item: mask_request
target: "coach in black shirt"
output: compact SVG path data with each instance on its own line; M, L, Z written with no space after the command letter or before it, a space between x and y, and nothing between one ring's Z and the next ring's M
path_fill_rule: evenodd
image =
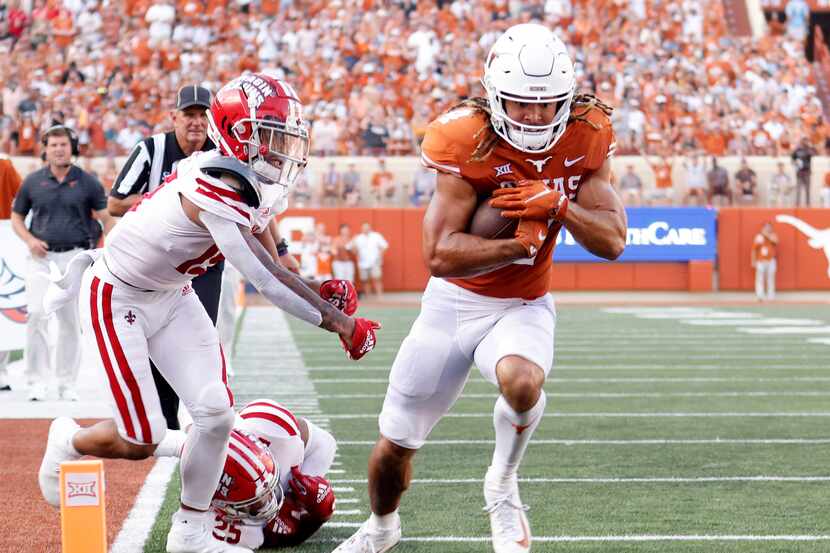
M178 162L197 151L207 151L216 148L207 137L207 120L206 111L210 108L211 94L206 88L196 85L189 85L181 88L177 95L176 109L172 114L174 131L156 134L140 142L135 146L112 187L107 205L110 215L122 216L146 193L154 191L175 169ZM212 321L216 323L221 287L223 262L211 267L203 274L193 279L192 285ZM168 428L179 429L178 412L179 398L151 361L151 368Z
M80 251L96 247L97 233L93 233L93 225L104 224L104 233L108 232L113 222L106 210L106 194L98 180L71 162L73 154L77 153L75 134L65 126L59 125L46 130L43 137L46 166L25 178L14 200L11 217L12 228L28 247L30 255L26 284L28 318L27 322L25 358L30 400L44 400L47 395L47 370L51 364L48 346L48 319L43 309L43 297L49 283L50 263L54 262L62 272L70 260ZM78 397L74 389L80 361L80 332L76 302L71 302L56 312L59 323L56 347L58 390L61 399L76 401ZM32 216L29 229L25 224L25 219L30 212Z

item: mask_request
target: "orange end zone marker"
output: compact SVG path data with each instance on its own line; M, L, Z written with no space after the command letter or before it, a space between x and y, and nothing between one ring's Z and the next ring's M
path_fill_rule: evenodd
M61 516L62 553L107 553L106 515L105 504L105 484L102 460L68 461L60 464Z

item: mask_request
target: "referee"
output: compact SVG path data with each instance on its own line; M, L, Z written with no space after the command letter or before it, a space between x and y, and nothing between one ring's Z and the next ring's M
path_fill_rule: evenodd
M188 85L180 89L177 95L176 109L172 114L174 131L156 134L138 143L134 148L112 187L107 204L108 212L114 216L122 216L146 193L154 191L175 169L178 162L197 151L207 151L216 148L207 137L207 111L210 107L211 95L208 89L197 85ZM216 324L224 262L220 262L192 281L193 288L212 321ZM151 368L168 428L179 429L178 410L179 398L151 361Z

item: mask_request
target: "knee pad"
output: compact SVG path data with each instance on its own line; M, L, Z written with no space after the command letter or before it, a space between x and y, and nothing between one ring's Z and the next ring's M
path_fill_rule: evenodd
M206 385L199 396L198 403L190 411L195 425L201 432L214 433L228 436L235 420L235 416L226 387L223 382L214 382Z

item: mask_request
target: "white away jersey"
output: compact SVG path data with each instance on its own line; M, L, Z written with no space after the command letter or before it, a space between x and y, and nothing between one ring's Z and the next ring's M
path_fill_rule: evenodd
M261 399L248 403L237 415L234 427L254 435L267 444L279 467L281 485L284 491L288 489L288 481L291 476L290 468L294 466L301 466L304 459L304 447L296 417L290 410L273 400ZM264 524L247 524L226 521L219 512L214 512L215 520L213 533L219 539L253 549L259 548L264 542Z
M191 221L186 215L181 204L180 194L202 209L258 232L265 228L272 215L268 210L258 210L246 204L239 193L221 180L205 174L200 168L201 164L220 154L216 151L195 153L178 164L176 172L161 186L141 199L110 232L105 241L104 256L110 271L120 279L133 286L148 290L166 290L180 288L193 278L205 272L208 267L224 259L209 232Z

